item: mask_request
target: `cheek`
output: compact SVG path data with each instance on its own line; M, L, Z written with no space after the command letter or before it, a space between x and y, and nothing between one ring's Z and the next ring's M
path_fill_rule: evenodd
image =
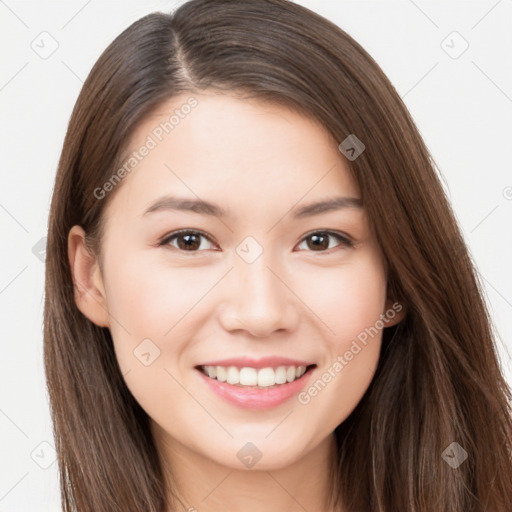
M381 273L376 268L365 268L360 272L354 272L348 275L344 280L343 289L338 290L336 295L338 306L335 329L338 338L346 339L356 337L365 329L375 324L381 313L384 313L386 283Z
M380 351L382 328L381 315L385 312L386 294L386 278L383 268L372 253L366 259L362 259L359 266L346 276L344 290L339 291L339 303L338 318L335 328L336 336L331 338L332 346L336 351L336 361L341 363L343 368L335 365L340 374L344 374L344 378L349 379L354 390L358 394L357 390L368 385L378 362Z
M299 403L306 408L312 416L317 418L317 424L325 424L328 431L343 422L358 404L371 382L379 360L382 334L380 318L385 311L386 293L386 282L385 273L379 259L372 253L358 259L354 264L341 267L336 271L331 268L315 274L314 287L309 297L315 303L310 307L314 312L321 312L321 321L316 323L324 332L325 349L320 370L317 376L299 397Z
M104 273L109 276L106 284L109 313L111 317L111 331L115 354L126 384L133 396L150 416L159 417L166 408L163 404L179 407L180 401L185 398L173 376L180 380L180 375L175 370L187 348L187 313L206 291L206 283L202 287L189 278L191 273L182 269L163 268L162 264L152 261L151 255L142 253L129 255L127 250L123 258L116 261L112 258L108 270Z
M108 304L110 313L130 331L140 336L161 338L177 324L208 290L211 286L210 282L193 269L177 268L172 269L142 253L140 255L128 256L118 263L112 265L108 272Z
M218 270L202 270L198 268L179 266L173 268L162 259L162 253L157 250L130 254L126 251L123 258L117 260L111 259L109 268L105 272L108 277L106 284L109 312L111 316L111 332L118 361L123 373L143 370L146 380L150 374L144 367L144 363L153 360L150 368L163 371L187 364L186 357L188 343L198 329L197 315L206 301L206 297L218 277ZM132 381L137 377L131 372Z
M116 259L112 256L104 273L108 276L106 284L108 308L111 319L111 331L118 360L122 370L126 371L132 368L137 360L137 347L144 342L153 358L161 356L161 345L160 340L164 332L169 331L175 322L174 317L179 300L169 287L155 267L139 255L124 250L122 258ZM150 340L155 346L148 342L143 340Z
M299 295L305 304L317 317L316 323L321 329L332 348L344 352L348 343L366 328L375 324L384 309L386 300L386 277L380 260L372 253L361 254L348 264L337 267L321 268L316 269L312 273L302 269L302 274Z

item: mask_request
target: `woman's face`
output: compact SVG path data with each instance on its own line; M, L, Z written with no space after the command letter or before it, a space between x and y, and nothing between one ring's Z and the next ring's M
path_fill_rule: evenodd
M293 463L327 439L355 408L370 384L378 362L383 327L396 323L400 316L386 299L386 274L382 256L359 200L360 193L335 142L318 124L284 107L243 100L228 95L198 94L192 108L183 107L191 95L175 96L138 127L129 147L138 154L136 165L124 174L119 185L104 186L97 199L116 193L107 209L101 273L96 265L91 268L99 295L85 294L78 307L95 322L110 327L117 358L128 388L150 417L157 437L169 447L179 446L230 468L250 467L254 459L258 469L273 469ZM208 363L222 367L214 380L197 369ZM309 370L298 379L288 383L301 369L289 369L292 362ZM337 207L310 206L342 197ZM238 373L228 366L243 368L243 384L234 385ZM177 109L174 125L165 124ZM258 390L248 385L260 382Z

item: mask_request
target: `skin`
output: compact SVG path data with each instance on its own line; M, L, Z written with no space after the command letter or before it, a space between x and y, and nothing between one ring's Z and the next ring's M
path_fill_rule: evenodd
M294 398L272 409L255 411L234 406L211 392L193 367L206 361L241 356L286 356L317 363L313 382L347 351L358 335L376 322L395 302L386 296L386 270L381 252L363 208L346 208L296 220L291 217L294 207L336 196L361 197L337 143L319 124L286 107L208 92L193 95L199 104L123 179L107 207L101 261L85 249L82 228L74 225L69 234L69 258L76 287L75 300L82 313L98 325L110 328L117 358L128 388L150 417L156 445L186 510L327 511L330 467L334 451L334 429L348 417L367 390L377 366L381 344L381 331L306 405ZM143 215L144 211L164 194L211 201L228 208L233 217L223 219L191 212L164 210ZM192 95L188 94L168 100L138 127L131 141L132 150L140 147L154 128ZM213 241L200 237L191 252L180 237L160 247L157 242L172 231L184 228L203 231ZM253 262L248 264L235 250L248 235L254 238L264 252ZM144 339L150 339L161 352L147 367L133 353ZM353 239L354 246L346 246L332 234L318 249L307 233L333 229ZM251 469L244 466L236 454L250 440L263 455ZM401 312L385 325L394 325L404 316Z

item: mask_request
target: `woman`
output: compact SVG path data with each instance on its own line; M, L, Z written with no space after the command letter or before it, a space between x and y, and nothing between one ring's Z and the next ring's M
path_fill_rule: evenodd
M85 82L70 121L58 169L49 222L45 315L45 363L60 471L63 511L287 510L330 511L505 511L512 501L512 428L509 390L498 365L495 343L479 282L431 158L400 97L373 59L340 28L309 10L284 0L191 0L171 14L154 13L135 22L104 51Z

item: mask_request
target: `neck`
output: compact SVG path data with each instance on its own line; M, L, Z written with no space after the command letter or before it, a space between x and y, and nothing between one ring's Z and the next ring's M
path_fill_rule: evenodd
M158 450L161 455L169 491L175 495L169 497L169 512L215 512L219 510L253 512L264 510L268 512L281 512L285 510L291 512L342 512L338 509L334 509L331 498L334 481L333 470L337 465L335 435L331 434L317 446L288 466L270 470L242 469L224 466L185 446L168 436L153 424L154 439Z

